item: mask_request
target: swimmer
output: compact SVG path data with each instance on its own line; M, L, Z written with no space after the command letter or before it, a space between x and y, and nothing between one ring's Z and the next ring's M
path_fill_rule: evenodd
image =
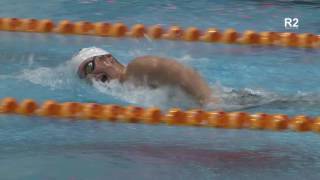
M80 51L72 60L77 62L77 73L80 79L85 79L89 81L95 80L107 83L113 80L117 80L121 83L125 83L129 82L137 86L147 86L151 88L155 88L163 86L167 86L178 87L192 97L201 105L204 105L213 102L217 102L211 96L211 89L198 73L192 69L172 59L154 56L145 56L137 57L134 59L126 66L122 64L108 52L102 49L92 47L94 48L85 48Z

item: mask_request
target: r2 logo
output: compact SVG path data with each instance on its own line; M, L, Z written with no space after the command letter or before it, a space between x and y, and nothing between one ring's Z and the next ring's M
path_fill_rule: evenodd
M299 24L299 19L297 18L284 18L284 23L285 29L298 29L299 27L298 22Z

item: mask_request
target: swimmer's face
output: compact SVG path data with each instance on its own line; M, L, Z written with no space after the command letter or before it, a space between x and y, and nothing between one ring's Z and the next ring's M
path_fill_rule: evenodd
M124 71L125 67L116 60L112 55L108 54L107 55L95 56L87 59L82 63L80 65L78 69L78 75L81 79L94 80L104 82L108 82L113 79L120 79Z

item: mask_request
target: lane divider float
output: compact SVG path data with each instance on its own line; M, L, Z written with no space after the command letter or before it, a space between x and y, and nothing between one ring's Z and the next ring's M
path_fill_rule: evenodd
M320 133L320 117L311 117L303 115L300 115L292 117L282 114L274 114L274 115L263 113L250 114L245 112L230 112L216 111L208 112L198 109L183 111L178 108L173 108L164 114L163 114L159 108L145 108L134 106L130 106L124 107L117 105L110 104L106 105L91 103L68 102L60 103L49 99L40 105L35 101L31 99L26 99L20 102L13 98L8 97L0 100L0 114L17 114L27 116L38 116L54 118L89 120L103 121L150 124L161 124L187 126L202 127L224 128L227 129L244 129L267 130L277 131L286 130L292 130L298 132L304 132L311 131Z
M214 28L210 28L204 31L194 27L190 27L186 29L183 29L178 26L172 26L167 29L165 29L159 25L154 25L148 27L142 24L136 24L129 28L128 26L122 23L94 22L82 21L74 22L67 20L63 20L56 23L49 19L31 19L9 18L0 18L0 31L23 32L50 33L55 33L67 35L85 35L96 36L115 37L119 38L123 37L140 38L148 37L152 39L178 40L192 42L224 43L231 44L261 45L303 48L320 48L320 35L305 33L300 34L289 32L257 32L250 30L240 33L231 28L224 31Z

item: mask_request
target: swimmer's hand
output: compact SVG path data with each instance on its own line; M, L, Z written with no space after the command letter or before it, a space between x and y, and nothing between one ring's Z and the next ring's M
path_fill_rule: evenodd
M174 60L153 56L143 56L135 59L129 63L123 77L120 79L123 81L130 81L137 85L143 85L145 84L151 87L157 87L165 85L173 86L177 86L197 100L200 105L204 105L208 103L216 103L219 101L211 97L211 90L207 83L203 79L197 72L190 68Z

